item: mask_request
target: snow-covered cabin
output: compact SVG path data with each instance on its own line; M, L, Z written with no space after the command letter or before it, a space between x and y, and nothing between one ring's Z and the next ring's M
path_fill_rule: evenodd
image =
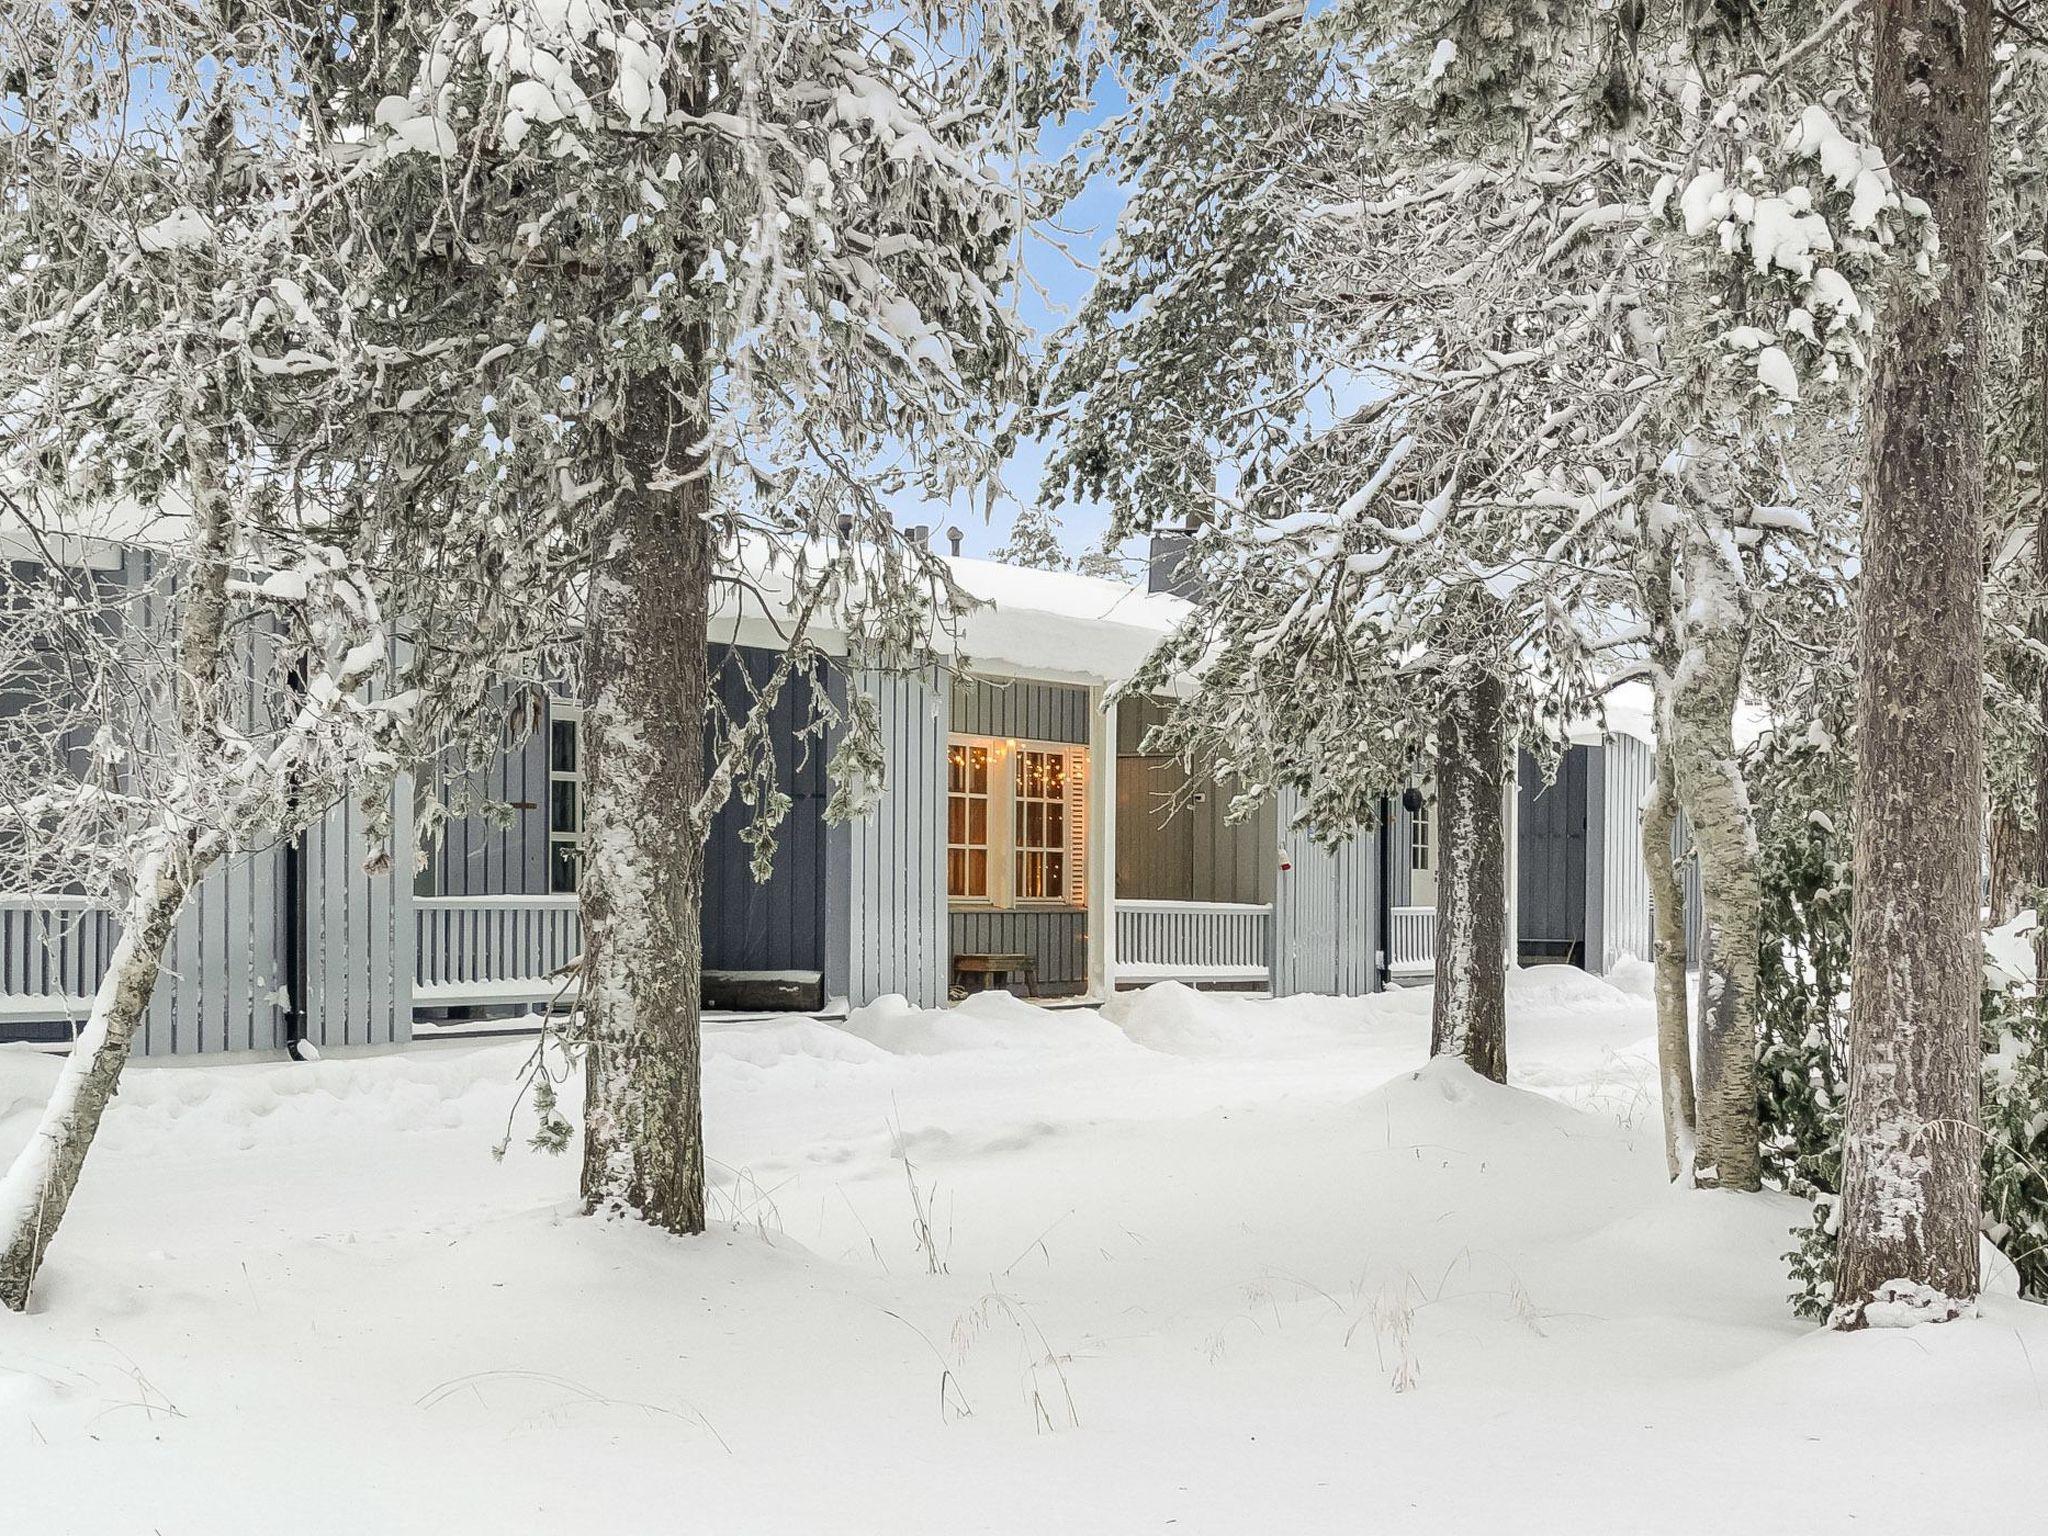
M908 677L831 672L818 686L871 693L889 742L886 787L872 815L840 827L826 824L825 751L801 735L811 711L801 680L783 694L772 728L783 782L794 800L767 881L753 879L736 804L717 818L708 850L703 920L707 1007L831 1011L898 994L923 1007L988 984L1048 999L1083 997L1166 978L1287 993L1362 994L1425 969L1433 927L1431 820L1398 810L1389 828L1329 849L1295 828L1286 800L1235 826L1225 822L1227 794L1142 749L1164 701L1112 696L1186 610L1167 558L1139 585L953 557L953 578L982 603L959 620L960 667ZM574 701L528 692L505 700L505 749L475 790L501 810L453 822L410 879L410 849L394 849L396 873L366 874L356 811L343 805L294 843L242 857L209 881L186 917L142 1049L152 1055L282 1047L298 1036L325 1047L378 1045L496 1026L562 997L562 967L581 950L575 894L582 812L580 716ZM1524 762L1515 881L1522 959L1559 958L1602 971L1623 955L1648 953L1647 898L1633 834L1650 748L1623 731L1574 745L1548 789ZM64 1040L82 1015L111 942L111 919L74 895L0 889L0 1038ZM739 706L775 664L774 616L721 618L710 656L715 683ZM148 557L132 549L108 555L117 569Z
M908 677L831 673L818 687L868 690L884 720L889 758L885 791L871 816L839 827L826 825L825 750L800 735L810 711L801 681L783 694L772 732L792 801L768 880L753 880L735 804L713 825L703 916L707 1004L719 1009L855 1007L895 992L928 1007L958 990L993 984L1052 999L1168 977L1281 991L1364 992L1377 984L1377 838L1337 855L1280 831L1282 813L1233 829L1202 798L1169 817L1164 767L1139 751L1147 706L1107 700L1183 612L1181 599L1140 586L954 558L953 577L983 603L960 621L961 668ZM359 813L342 805L292 843L240 856L206 882L182 925L140 1050L151 1055L282 1048L298 1037L324 1047L373 1046L480 1027L551 1003L565 990L560 968L581 950L574 890L582 813L580 714L574 701L532 691L504 699L505 749L473 789L499 811L453 821L413 875L411 848L395 848L391 873L366 873ZM81 1020L112 944L113 919L78 895L0 885L0 1038L62 1042ZM775 621L736 613L720 624L711 657L715 684L741 702L775 662ZM92 557L151 602L148 550L109 542Z

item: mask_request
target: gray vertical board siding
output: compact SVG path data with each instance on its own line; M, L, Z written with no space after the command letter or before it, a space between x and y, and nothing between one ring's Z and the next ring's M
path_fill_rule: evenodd
M284 1036L284 957L289 939L281 897L284 857L281 845L233 856L211 872L189 899L177 922L137 1045L142 1056L162 1056L281 1048ZM106 956L102 951L98 967L103 973Z
M394 810L389 868L376 873L363 867L372 852L360 807L348 801L334 806L304 834L303 859L306 963L304 1012L307 1037L321 1047L402 1043L412 1037L412 984L416 967L412 869L411 782L402 776L392 791Z
M945 1000L950 953L945 875L946 752L950 718L950 690L941 674L910 676L867 673L852 684L868 691L878 707L885 745L886 773L878 804L844 828L846 863L846 996L855 1007L892 993L904 995L915 1006L933 1007Z
M1136 697L1121 700L1118 707L1116 782L1116 896L1128 900L1169 900L1258 903L1272 900L1277 817L1270 801L1247 819L1232 825L1227 818L1234 788L1205 781L1194 788L1200 799L1172 806L1191 777L1175 758L1142 752L1146 730L1164 719L1168 706L1156 699Z
M1086 745L1091 740L1089 690L1083 687L1025 680L996 680L958 676L951 685L952 731L959 734Z
M853 822L845 821L823 827L824 864L823 925L820 966L826 999L851 997L852 895L852 856ZM849 683L844 669L835 665L828 670L824 684L842 722L849 702ZM824 748L828 761L844 736L844 723L834 723L829 729Z
M1184 778L1177 764L1167 757L1119 755L1116 765L1116 897L1127 900L1192 900L1195 883L1195 825L1193 817L1167 814L1170 798Z
M1393 797L1392 845L1390 863L1392 867L1390 904L1394 906L1413 906L1413 886L1412 841L1417 813L1410 811L1403 802L1403 794L1397 793ZM1431 815L1431 807L1426 803L1420 815ZM1433 863L1438 853L1432 843L1431 855Z
M1651 959L1653 945L1649 879L1642 837L1642 809L1655 780L1655 757L1651 747L1629 735L1608 736L1602 751L1603 832L1599 901L1601 917L1603 970L1610 969L1624 958Z
M206 876L187 899L166 949L163 967L142 1027L138 1050L145 1056L188 1055L226 1051L276 1049L283 1044L285 1011L281 992L290 937L281 896L285 858L282 843L232 854ZM239 684L230 702L237 726L256 736L270 729L269 691L277 658L278 621L265 618L250 626ZM123 578L136 588L138 622L145 631L167 619L176 598L176 578L164 575L148 550L124 552Z
M951 953L1020 953L1032 955L1036 967L1035 986L1042 995L1084 991L1088 984L1088 913L1080 908L1049 909L960 909L950 913ZM1021 977L1011 979L1009 990L1020 995L1028 991Z
M1297 994L1364 995L1377 989L1377 869L1380 832L1364 829L1334 848L1315 840L1306 829L1291 825L1299 803L1293 792L1283 792L1276 807L1279 849L1291 868L1276 873L1272 923L1271 990L1276 997Z
M707 843L702 915L705 968L743 971L826 970L829 839L823 816L829 793L827 770L829 746L822 736L804 734L816 715L815 680L797 675L782 690L767 720L778 785L792 798L790 810L777 830L774 861L767 881L756 881L751 870L751 852L741 835L752 811L736 793L714 819ZM725 708L740 716L750 708L753 693L768 682L781 658L780 653L758 648L716 647L712 658L713 684Z
M1586 938L1587 846L1587 748L1574 745L1561 754L1552 783L1544 785L1541 768L1529 752L1518 752L1518 825L1516 859L1517 942L1543 946L1546 953L1571 952L1583 962L1583 945Z
M502 715L499 755L469 779L471 803L510 807L511 824L498 825L480 808L447 822L429 858L433 892L440 895L547 894L548 888L549 707L545 698L536 702L530 688L497 691L490 707Z

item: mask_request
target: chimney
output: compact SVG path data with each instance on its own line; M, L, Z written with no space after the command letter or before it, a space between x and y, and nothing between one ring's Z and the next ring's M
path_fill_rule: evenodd
M929 525L920 524L908 525L905 531L905 536L908 542L920 548L928 547L931 531Z
M1193 558L1194 537L1192 531L1184 529L1159 529L1150 536L1148 566L1147 591L1193 599L1199 591L1199 582Z
M837 520L838 537L842 544L850 543L855 520L851 513L841 513Z
M958 525L952 525L947 528L946 532L949 542L951 556L958 558L962 552L963 531Z

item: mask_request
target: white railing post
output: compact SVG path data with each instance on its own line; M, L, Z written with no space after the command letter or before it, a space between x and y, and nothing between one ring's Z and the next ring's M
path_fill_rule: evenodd
M541 1002L550 999L560 987L552 974L580 952L580 917L575 895L422 896L414 898L416 949L414 1006Z
M1269 904L1133 900L1115 903L1116 956L1123 978L1255 981L1270 980L1266 958L1273 911Z

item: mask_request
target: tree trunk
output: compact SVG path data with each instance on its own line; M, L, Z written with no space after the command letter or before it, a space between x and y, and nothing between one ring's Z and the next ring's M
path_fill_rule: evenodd
M1940 233L1942 265L1934 285L1904 281L1889 303L1872 397L1859 615L1854 946L1841 1227L1831 1325L1840 1328L1943 1320L1972 1311L1978 1294L1981 1152L1977 1134L1982 960L1979 912L1983 778L1981 649L1984 345L1980 326L1986 278L1990 5L1987 0L1881 0L1874 29L1875 133L1901 189L1929 201Z
M1993 804L1989 817L1989 911L1993 927L2010 922L2021 910L2031 904L2036 856L2035 840L2011 806Z
M0 1182L0 1300L15 1312L26 1309L39 1268L68 1208L99 1124L130 1053L133 1037L148 1008L160 971L162 956L195 875L171 861L151 857L138 872L138 887L123 916L121 935L95 997L87 1023L78 1036L36 1129Z
M2048 911L2043 911L2042 891L2048 890L2048 730L2036 739L2034 759L2034 824L2027 850L2025 878L2028 886L2021 904L2035 907L2037 922L2035 949L2037 977L2048 977ZM2037 447L2037 462L2048 467L2048 271L2044 271L2040 313L2037 324L2037 374L2034 382L2040 437ZM2043 591L2048 591L2048 494L2039 494L2035 546L2036 570ZM2048 653L2048 605L2036 605L2030 632L2036 643ZM2037 700L2042 721L2048 724L2048 667L2036 662L2040 674Z
M1696 1051L1698 1135L1693 1177L1699 1186L1754 1190L1761 1186L1755 1016L1761 916L1761 875L1753 823L1733 741L1733 717L1744 667L1744 630L1733 624L1697 631L1668 703L1665 747L1682 808L1690 820L1701 873L1705 954L1696 958L1699 974ZM1724 579L1717 550L1696 550L1690 579L1695 589Z
M1440 846L1431 1055L1460 1054L1474 1070L1500 1083L1507 1078L1506 1002L1507 928L1505 795L1508 785L1505 684L1490 674L1451 695L1439 726L1436 771Z
M1686 983L1687 966L1683 888L1674 854L1678 823L1673 752L1667 747L1657 752L1655 779L1643 806L1641 835L1653 909L1653 948L1659 1077L1668 1173L1674 1180L1691 1173L1698 1144L1698 1116L1687 1010Z
M631 389L619 441L626 479L593 580L587 653L585 866L580 886L584 934L581 1004L588 1042L583 1197L588 1210L632 1214L674 1233L701 1233L706 1218L700 1071L701 902L704 842L695 817L705 778L708 619L712 570L708 479L693 454L697 424L679 409L664 380L650 380Z

